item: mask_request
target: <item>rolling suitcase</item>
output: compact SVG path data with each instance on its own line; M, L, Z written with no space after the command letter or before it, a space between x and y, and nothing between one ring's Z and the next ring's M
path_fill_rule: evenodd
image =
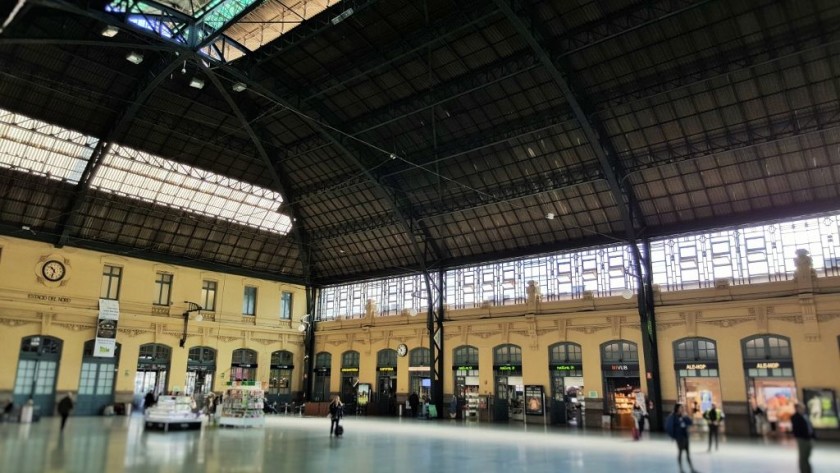
M344 429L342 425L337 425L335 429L335 435L338 436L342 436L344 431Z

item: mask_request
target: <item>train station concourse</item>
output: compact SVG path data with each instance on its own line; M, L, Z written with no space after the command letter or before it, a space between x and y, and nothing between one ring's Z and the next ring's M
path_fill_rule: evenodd
M14 0L0 5L0 450L0 471L237 471L359 469L526 471L674 471L675 449L664 433L675 404L683 405L696 471L794 471L813 443L813 471L840 471L840 3L829 0L258 0ZM329 417L341 413L347 434L328 436ZM711 438L720 440L720 451L704 452Z

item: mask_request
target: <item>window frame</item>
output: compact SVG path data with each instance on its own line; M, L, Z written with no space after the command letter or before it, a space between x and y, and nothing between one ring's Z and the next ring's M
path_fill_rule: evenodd
M160 271L156 273L155 286L156 292L154 305L163 306L170 306L172 298L172 291L174 283L174 274ZM166 288L166 301L163 303L164 293L164 288Z
M218 282L214 280L202 280L201 297L202 302L202 306L204 311L215 312L216 306L216 302L218 294ZM208 304L208 298L212 292L212 304ZM212 284L212 288L210 287Z
M293 293L289 291L282 291L280 301L280 320L291 320L292 317L293 305L294 302Z
M123 271L123 267L109 264L104 264L103 267L102 278L100 290L100 299L113 300L119 300L121 288L121 282ZM116 280L116 293L114 297L110 297L113 287L113 281ZM105 287L106 281L107 279L107 290ZM116 269L118 274L113 274ZM106 272L109 268L110 270Z
M251 286L245 285L243 292L243 299L242 314L246 316L256 316L256 311L258 288L255 286ZM252 291L252 294L249 294L249 291Z

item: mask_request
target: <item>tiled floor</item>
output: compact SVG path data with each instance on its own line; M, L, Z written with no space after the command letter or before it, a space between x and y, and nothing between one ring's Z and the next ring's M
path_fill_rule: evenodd
M677 472L675 444L661 437L632 442L627 434L615 436L597 431L583 432L549 428L536 424L503 426L484 424L391 419L345 418L346 432L342 439L328 436L329 422L327 418L269 417L265 428L251 429L206 428L200 431L176 432L144 432L141 417L71 418L63 436L59 436L57 419L52 418L30 425L0 424L0 473L44 472L329 472L373 473L378 472L470 473L515 472L623 472ZM708 454L698 438L693 444L694 467L701 472L769 473L797 471L795 444L790 441L766 444L755 440L728 440L717 453ZM817 443L811 463L817 473L840 473L840 443Z

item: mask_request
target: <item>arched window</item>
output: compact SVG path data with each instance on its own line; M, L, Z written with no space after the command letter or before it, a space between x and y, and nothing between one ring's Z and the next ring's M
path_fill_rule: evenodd
M705 361L715 362L717 360L716 343L712 339L698 338L687 338L673 341L675 361L680 362Z
M232 357L232 361L234 364L247 365L257 365L257 352L253 350L247 349L238 349L233 351Z
M145 344L140 346L140 350L138 360L139 363L159 364L168 364L171 356L171 348L165 345L159 344Z
M504 344L506 345L501 345L494 348L494 365L522 365L522 358L521 349L519 346L511 344Z
M428 348L421 347L413 349L409 353L409 366L414 367L426 367L430 366L430 351Z
M636 343L624 340L609 341L601 345L601 349L602 363L619 362L638 362L638 352Z
M331 367L331 354L327 352L321 352L316 355L315 362L315 369L325 369L329 370Z
M289 366L293 365L293 354L288 351L283 350L273 352L271 356L271 363L272 367L277 366Z
M32 336L23 338L20 349L21 353L51 354L61 355L62 341L56 338L45 336Z
M744 360L791 360L792 358L789 338L777 335L767 334L747 338L742 341L742 347Z
M360 362L360 357L359 352L355 351L348 351L342 354L342 368L359 368Z
M202 346L190 348L188 355L188 365L196 364L197 365L214 365L216 358L216 350L210 347Z
M549 347L549 363L552 364L575 363L582 363L582 352L580 344L564 342L555 344Z
M479 362L479 352L476 347L466 345L455 348L453 357L454 365L470 365L477 366Z
M382 349L377 354L377 367L397 367L397 354L396 350L392 349Z

